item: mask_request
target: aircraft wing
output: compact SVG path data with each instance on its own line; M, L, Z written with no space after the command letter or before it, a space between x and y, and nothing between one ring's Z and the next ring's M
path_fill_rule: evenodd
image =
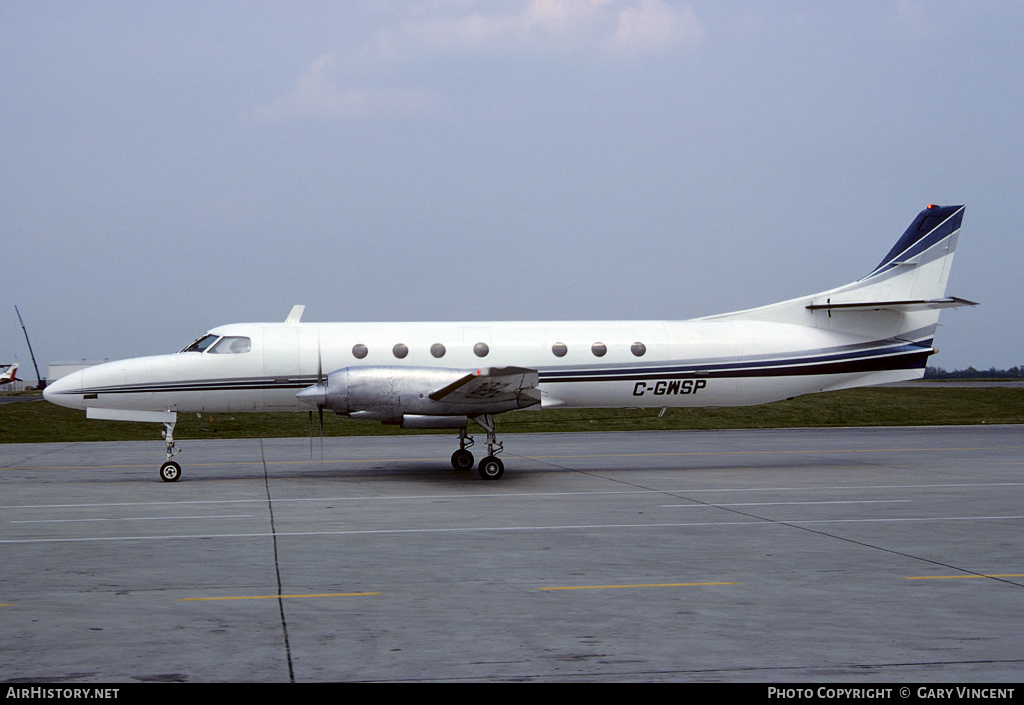
M429 398L434 401L469 406L492 407L497 403L515 402L515 408L522 408L540 403L540 393L538 389L539 373L535 370L518 367L498 367L496 368L483 368L467 374L451 383L430 393Z

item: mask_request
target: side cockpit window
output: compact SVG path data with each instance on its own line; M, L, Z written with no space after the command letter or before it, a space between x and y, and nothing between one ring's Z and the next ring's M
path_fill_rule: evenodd
M206 334L195 341L180 351L181 353L192 352L203 352L215 342L220 336L210 334Z
M250 352L251 346L251 342L250 338L241 336L225 336L207 350L209 354L237 354Z

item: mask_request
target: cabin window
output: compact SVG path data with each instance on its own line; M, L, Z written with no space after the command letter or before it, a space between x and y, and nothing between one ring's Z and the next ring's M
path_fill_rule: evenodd
M362 344L355 344L352 349L352 355L358 359L362 359L366 357L368 353L368 349L366 345Z
M430 351L432 356L436 358L440 358L444 356L446 352L446 349L444 345L440 343L436 343L431 346Z
M552 353L557 357L564 357L567 353L567 345L561 342L558 342L552 345Z
M393 353L396 358L401 359L407 356L409 351L407 345L399 343L393 346Z
M639 342L634 342L630 348L633 355L639 357L643 356L646 352L646 347L643 343Z
M250 338L241 336L225 336L215 344L209 348L207 352L211 354L235 354L246 353L251 350L251 342Z
M599 357L603 357L607 352L607 348L605 344L599 342L592 344L592 352L595 356Z
M179 352L203 352L215 342L220 336L208 334L195 341L185 348Z
M489 346L483 342L479 342L475 344L473 350L475 355L482 358L488 355L489 351Z

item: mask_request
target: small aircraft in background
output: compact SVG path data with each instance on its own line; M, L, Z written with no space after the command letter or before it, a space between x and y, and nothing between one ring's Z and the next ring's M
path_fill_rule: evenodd
M470 470L474 463L467 427L470 420L486 431L487 455L478 464L479 477L498 480L504 473L493 417L512 410L557 407L623 408L710 407L760 404L810 393L922 378L942 309L975 303L944 294L965 207L932 205L920 212L880 263L866 276L845 286L758 308L691 320L506 322L302 323L303 306L296 306L284 322L232 324L214 328L177 353L109 362L75 372L47 386L43 396L52 403L85 410L90 418L164 423L167 458L159 473L164 482L178 480L182 468L171 458L177 452L172 435L178 413L316 410L410 428L447 428L459 432L459 447L450 458L453 468Z
M16 377L16 373L18 368L18 363L14 363L9 365L0 365L3 370L0 374L0 385L11 383L15 381L24 381Z

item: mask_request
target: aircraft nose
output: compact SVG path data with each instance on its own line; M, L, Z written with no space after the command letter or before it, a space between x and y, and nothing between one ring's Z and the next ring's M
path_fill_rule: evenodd
M44 399L54 404L71 408L85 408L81 393L83 375L82 371L76 371L47 384L43 391Z

